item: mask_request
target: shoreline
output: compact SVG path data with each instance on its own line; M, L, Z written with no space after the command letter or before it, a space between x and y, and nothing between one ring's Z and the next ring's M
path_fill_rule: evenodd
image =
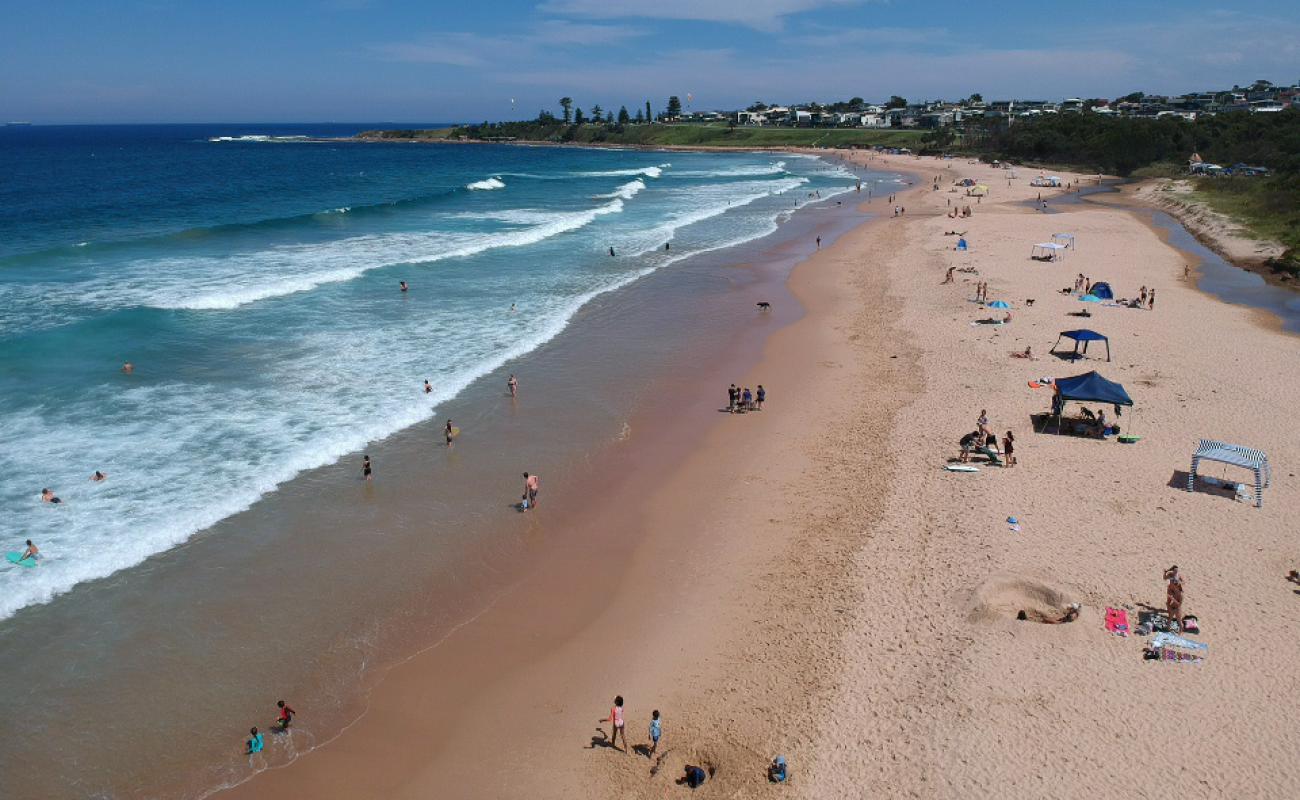
M217 796L261 796L310 786L313 794L342 797L368 790L348 778L361 766L355 759L361 742L378 737L399 750L398 741L421 741L425 763L395 756L384 758L385 791L399 795L424 782L426 772L441 774L440 780L459 781L456 765L471 757L466 745L492 733L471 720L480 716L495 717L495 711L476 711L478 705L495 706L484 686L473 692L460 680L453 697L429 684L442 685L450 675L485 675L499 672L488 656L512 655L518 649L502 631L516 628L518 615L528 616L527 632L513 631L522 637L543 638L516 655L522 662L487 684L497 687L526 682L556 661L563 662L568 639L585 639L593 627L603 627L609 615L599 612L597 600L612 591L617 606L639 607L641 592L615 588L624 581L644 583L648 565L658 592L688 591L657 565L666 551L696 547L696 542L682 541L682 535L655 532L688 529L690 514L662 524L647 523L663 514L647 496L671 495L674 510L682 505L681 474L690 473L702 454L717 451L691 442L637 444L635 431L659 426L654 415L675 414L659 410L632 420L633 439L622 458L634 462L639 476L650 472L664 477L630 486L616 480L591 493L603 500L571 513L565 508L564 524L577 530L566 541L584 541L604 554L597 559L572 543L546 557L545 564L472 625L457 631L442 648L421 654L391 670L373 691L369 710L342 739L287 766L258 775L249 782ZM821 260L844 257L843 240L858 237L883 219L861 223L811 257L799 261L787 285L804 302L808 275ZM771 407L760 415L704 419L704 440L735 439L737 424L769 430L788 413ZM820 327L807 309L797 320L776 330L767 341L762 359L748 372L775 392L787 393L786 384L798 381L766 382L768 355L776 340L795 336L788 332L799 327L820 337ZM600 562L598 587L580 590L577 599L553 600ZM630 553L602 542L604 524L616 526L621 534L640 541ZM503 787L482 786L466 796L498 796ZM714 382L687 384L691 392L717 392ZM408 719L398 710L413 704L421 708L421 719ZM708 576L694 574L693 580L718 581L715 592L725 588L715 570ZM695 477L707 483L716 466L712 464ZM461 721L454 732L446 730L448 715ZM696 489L690 491L696 504L709 505ZM573 575L566 565L572 561L585 565ZM618 473L617 466L603 466L601 474ZM623 574L612 585L607 569ZM780 453L772 451L770 463L781 464ZM799 249L808 243L790 241L784 246ZM680 731L683 722L675 712L673 725ZM696 412L713 404L692 402ZM531 721L520 723L526 739ZM396 727L390 712L404 717ZM806 369L825 372L825 367L813 364ZM463 699L466 693L477 697L472 703ZM638 679L650 682L655 676L643 675ZM571 708L576 700L561 703Z

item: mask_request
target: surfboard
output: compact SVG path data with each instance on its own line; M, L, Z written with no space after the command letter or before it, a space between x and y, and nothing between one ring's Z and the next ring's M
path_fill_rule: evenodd
M460 428L453 426L451 429L451 436L453 439L457 438L460 434Z
M22 552L6 552L6 559L7 561L18 566L28 568L33 568L37 566L37 559L29 559L21 560Z
M950 464L945 466L945 470L956 472L979 472L978 468L973 466L958 464Z

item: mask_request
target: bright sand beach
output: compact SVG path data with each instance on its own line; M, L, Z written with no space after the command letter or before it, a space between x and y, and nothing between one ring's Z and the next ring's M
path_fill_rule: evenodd
M440 644L393 668L371 694L366 713L331 743L220 797L664 797L688 791L672 785L687 762L717 770L698 794L713 797L1293 797L1300 793L1287 701L1297 687L1295 630L1300 607L1292 582L1300 427L1288 411L1297 390L1300 342L1261 313L1212 299L1183 277L1187 259L1128 211L1081 203L1054 205L1059 190L1041 190L1059 213L1035 212L1028 168L1012 181L987 165L863 156L864 163L916 174L918 187L898 197L907 214L895 219L879 197L868 208L884 215L831 241L797 267L788 286L806 313L771 336L745 373L682 382L632 422L631 434L588 487L538 508L533 525L567 529L527 576ZM1051 390L1029 388L1028 381L1093 370L1125 385L1136 404L1119 419L1136 444L1035 433L1029 415L1047 410ZM1132 627L1143 609L1164 607L1163 570L1175 563L1185 578L1184 612L1198 616L1208 652L1198 664L1143 661L1143 636L1112 636L1101 624L1107 606L1127 609ZM1201 436L1265 449L1275 469L1260 509L1217 492L1185 492L1189 458ZM1016 432L1018 466L962 474L943 470L983 408L997 433ZM1059 294L1080 272L1130 298L1144 285L1158 290L1154 311L1093 305L1091 319L1072 318L1079 300ZM655 761L602 746L614 695L625 696L628 741L644 745L651 709L662 713L664 735ZM1047 354L1060 330L1089 327L1109 335L1113 360L1061 361ZM712 414L730 381L769 389L767 408L744 416ZM1030 261L1028 248L1061 230L1075 234L1079 249L1053 264ZM971 325L990 313L973 302L976 280L1013 306L1010 325ZM1017 611L1061 613L1071 601L1082 605L1078 620L1059 626L1016 620ZM790 759L794 779L784 788L767 785L763 767L777 753ZM972 177L992 190L979 204L948 191L958 177ZM678 412L712 416L683 443L673 437ZM969 220L945 217L949 199L975 209ZM949 266L978 269L940 285ZM956 253L954 231L964 231L972 249ZM1038 360L1011 358L1030 345Z

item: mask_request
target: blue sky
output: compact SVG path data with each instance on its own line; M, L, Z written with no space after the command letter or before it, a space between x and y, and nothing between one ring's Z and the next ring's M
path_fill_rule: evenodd
M1291 3L1112 0L1081 2L854 0L279 0L222 2L6 0L0 7L0 119L45 122L450 121L523 118L569 94L580 107L663 106L668 95L693 96L693 109L732 108L754 101L787 102L859 97L957 98L977 91L989 98L1111 97L1132 91L1175 92L1269 79L1282 84L1300 80L1300 25Z

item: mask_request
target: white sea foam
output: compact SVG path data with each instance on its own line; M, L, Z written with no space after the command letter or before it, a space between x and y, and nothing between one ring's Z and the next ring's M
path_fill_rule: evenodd
M228 136L221 136L209 137L208 142L298 142L308 140L310 137L299 135L278 136L254 134L252 135Z
M574 173L572 175L583 177L619 177L642 176L652 178L658 178L662 176L664 170L671 166L670 164L663 164L658 166L651 166L640 168L634 168L611 170L585 171Z
M598 195L594 196L598 199L618 198L629 200L647 187L643 180L638 179L624 184L611 193Z
M711 178L718 177L744 177L782 174L786 172L786 161L778 161L763 165L744 165L722 168L714 170L699 170L677 171L673 173L675 177L690 177L694 178L701 177Z
M480 190L485 191L489 190L504 189L506 185L499 177L491 177L486 179L467 184L465 188L472 190Z
M327 325L305 325L299 309L315 303L298 300L260 315L255 310L213 317L232 341L240 341L241 327L262 318L284 319L283 348L243 367L260 378L240 387L201 380L76 393L64 403L0 413L0 474L22 478L0 482L0 506L7 510L11 529L32 536L49 558L38 570L0 570L0 620L24 606L47 601L75 585L130 567L245 508L303 470L331 463L373 441L428 418L471 382L555 337L590 299L697 253L728 247L768 234L788 209L762 205L758 211L740 211L772 195L788 195L780 206L805 205L805 177L789 176L774 180L744 180L675 188L668 182L628 204L645 186L645 180L628 181L591 208L561 211L536 208L474 210L434 217L443 230L376 233L332 241L277 246L226 256L174 256L116 264L113 272L65 287L53 282L25 286L19 304L55 316L83 306L118 308L147 305L170 309L236 309L258 300L305 291L394 263L428 263L496 248L521 247L581 229L602 218L600 234L572 240L594 250L615 243L621 255L643 252L644 258L601 259L599 269L578 273L562 268L529 273L529 314L492 315L484 307L505 307L518 290L517 274L485 272L472 278L475 295L440 303L436 326L424 315L398 315L377 324L369 314L332 314ZM59 507L40 504L30 491L43 485L55 487L66 501ZM661 256L647 253L676 235L686 242ZM0 285L0 328L4 328L11 288ZM433 378L436 394L421 394L411 375ZM103 469L111 478L102 485L86 481L86 470ZM509 230L455 230L488 227L475 221L510 224ZM691 227L733 211L726 224ZM640 221L624 207L655 215ZM837 193L821 184L823 199Z

